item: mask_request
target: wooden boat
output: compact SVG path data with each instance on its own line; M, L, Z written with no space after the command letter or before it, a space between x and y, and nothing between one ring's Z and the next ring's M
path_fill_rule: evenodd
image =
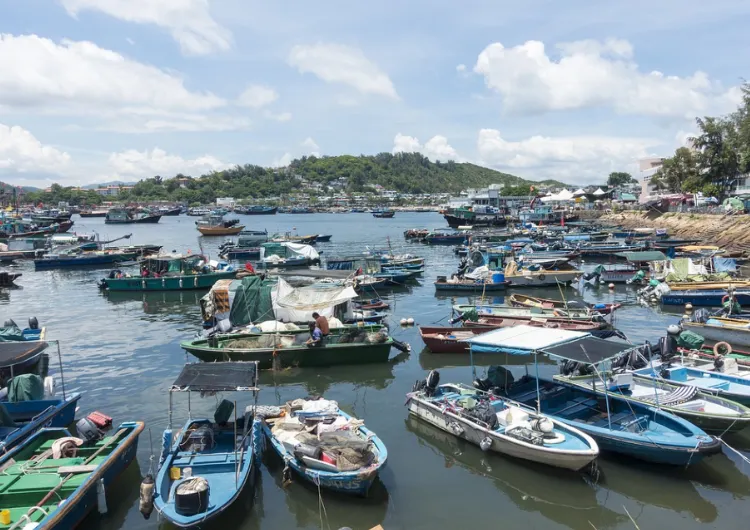
M479 446L483 449L534 462L575 471L581 470L595 460L599 452L597 444L593 439L582 431L549 417L536 413L534 409L497 396L493 396L462 384L445 384L430 389L428 376L425 386L415 385L415 390L407 395L407 406L410 414L427 422L442 430Z
M331 334L325 338L322 346L312 347L305 344L310 335L308 330L301 330L278 332L233 334L182 342L179 346L200 360L209 362L220 361L258 361L261 369L272 368L275 358L280 367L297 366L302 367L387 362L393 341L383 330L381 334L382 326L373 327L332 329Z
M358 309L371 310L382 310L389 309L390 305L386 302L379 298L371 298L367 299L351 299L352 306Z
M479 304L469 305L459 304L452 307L453 311L461 315L467 313L476 312L478 316L485 317L534 318L554 318L579 321L603 320L601 314L585 309L569 307L567 311L563 310L531 307L514 307L502 305L486 304Z
M353 287L357 293L377 293L378 290L386 287L387 282L385 278L376 278L366 275L361 276L354 277L354 285Z
M566 302L561 300L557 300L534 297L516 293L510 295L508 300L511 305L522 307L534 307L542 309L556 309L565 311L571 309L576 309L580 308L582 304L590 310L596 311L601 314L609 314L615 310L622 306L622 304L586 304L582 302L574 301L570 301Z
M726 290L730 288L744 290L750 289L750 281L736 280L738 281L714 282L668 282L671 291L690 291L709 290L713 291L720 290Z
M196 228L202 235L207 236L225 236L236 235L240 233L244 229L244 225L237 225L229 227L219 226L202 226L198 225Z
M434 284L436 291L467 292L486 293L501 292L505 291L510 282L506 281L498 282L488 282L453 278L455 279L448 280L443 277L438 279Z
M9 523L1 523L3 528L14 529L29 528L66 530L75 528L98 504L99 490L105 493L115 480L136 457L138 438L144 427L143 422L127 422L119 425L114 435L105 437L95 443L89 442L68 450L74 452L75 456L55 459L51 448L58 440L71 437L71 433L63 428L43 428L23 443L0 457L0 469L2 469L3 494L0 500L0 509L9 511Z
M285 465L303 479L322 489L327 489L335 492L366 497L372 485L387 462L387 449L381 439L358 420L341 411L335 401L320 400L296 400L285 405L282 416L266 417L262 427L272 448L282 459Z
M198 254L185 256L172 254L147 257L140 262L140 276L129 276L117 270L111 271L108 277L100 280L100 289L114 291L169 291L203 289L210 289L217 280L235 278L237 271L230 267L226 269L219 269L212 265L205 256Z
M476 321L468 320L464 322L467 327L490 328L501 328L512 327L522 325L527 325L535 327L562 329L573 331L590 332L602 329L608 325L604 322L573 320L563 318L531 317L511 317L489 316L480 316Z
M750 407L750 369L738 366L735 359L723 357L721 371L717 370L714 363L685 358L681 361L673 358L667 364L660 361L652 361L652 365L632 372L636 377L651 381L663 379L674 385L695 387L702 391L707 392Z
M466 340L476 335L485 333L486 329L479 327L437 327L419 326L419 332L420 336L425 344L432 353L460 353L469 351L469 345Z
M113 208L108 211L105 218L105 224L151 224L158 223L162 215L154 214L137 214L127 209L117 208Z
M748 320L725 317L711 317L704 323L684 320L680 323L683 329L691 331L704 337L708 344L714 344L718 342L727 342L733 346L744 348L750 347L750 321Z
M170 424L163 435L170 445L164 449L155 483L154 506L162 517L181 528L201 528L227 510L240 496L260 464L263 434L260 420L256 417L254 405L248 406L239 418L232 402L225 400L219 403L213 418L197 419L189 419L173 440L171 420L172 413L170 396ZM219 392L248 391L257 396L258 363L199 363L186 365L172 386L170 392L196 392L212 394Z
M750 408L693 387L675 385L665 380L644 381L635 378L629 373L620 373L613 375L609 373L600 373L607 381L595 376L554 376L555 381L595 391L598 395L603 395L605 390L626 400L647 404L685 419L707 433L721 435L740 431L750 425Z

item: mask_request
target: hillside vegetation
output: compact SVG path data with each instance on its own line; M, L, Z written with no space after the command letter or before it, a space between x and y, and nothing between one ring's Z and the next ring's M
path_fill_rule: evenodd
M335 191L356 192L373 192L376 185L403 193L455 193L467 188L480 188L496 183L518 186L527 186L538 183L524 180L509 174L467 163L431 161L419 153L380 154L372 156L354 156L346 155L325 157L305 156L293 161L285 168L267 168L249 164L207 174L194 178L179 174L170 178L159 175L139 181L131 190L121 191L117 199L126 201L167 200L191 203L213 203L217 197L233 197L237 199L261 199L305 192L315 195L329 194ZM61 193L66 189L55 185L51 193L40 191L28 194L30 199L50 203L70 198L74 204L93 199L89 193ZM544 184L560 185L554 181L543 181Z

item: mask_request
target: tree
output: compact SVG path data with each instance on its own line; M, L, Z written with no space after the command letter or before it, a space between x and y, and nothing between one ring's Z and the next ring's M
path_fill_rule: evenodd
M709 183L718 185L721 190L720 198L725 196L730 186L740 174L740 162L741 140L731 119L708 117L695 119L701 133L690 140L699 154L699 162L701 186Z
M632 177L632 175L626 172L611 172L608 178L607 185L611 187L616 187L624 185L633 183L637 183L638 181Z
M687 188L700 188L703 184L700 177L699 160L697 154L686 147L681 147L675 151L675 155L665 160L652 178L652 182L660 189L664 189L674 193L685 191L697 191L697 189L690 190Z

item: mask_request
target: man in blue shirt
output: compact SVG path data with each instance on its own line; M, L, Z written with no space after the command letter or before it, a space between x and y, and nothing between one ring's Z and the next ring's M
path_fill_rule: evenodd
M319 326L314 322L309 323L310 334L311 336L306 343L308 347L319 347L323 345L323 335L321 330Z

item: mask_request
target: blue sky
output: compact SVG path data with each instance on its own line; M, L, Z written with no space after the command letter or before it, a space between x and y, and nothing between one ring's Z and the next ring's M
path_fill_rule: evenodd
M182 173L194 175L236 164L283 165L297 156L420 151L432 159L469 161L533 179L555 178L573 184L602 182L612 170L636 171L636 159L651 155L667 156L694 131L694 116L729 113L739 101L738 86L748 73L750 3L724 0L709 2L661 0L614 2L572 0L478 1L343 2L338 0L269 2L216 0L2 0L0 14L0 180L25 185L78 184Z

